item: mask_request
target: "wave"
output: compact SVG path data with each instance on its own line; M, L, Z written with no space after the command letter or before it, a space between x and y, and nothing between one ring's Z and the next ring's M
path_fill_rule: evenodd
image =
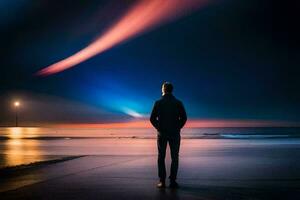
M278 138L291 138L296 136L294 135L292 136L287 134L283 135L279 135L275 134L277 135L261 134L220 134L220 136L224 138L235 139L261 139Z

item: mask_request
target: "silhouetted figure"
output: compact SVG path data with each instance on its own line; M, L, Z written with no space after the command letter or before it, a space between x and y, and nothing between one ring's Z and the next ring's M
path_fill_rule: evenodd
M175 188L179 187L176 181L178 168L178 162L180 143L180 132L181 128L185 125L187 119L186 112L182 103L182 102L175 98L172 93L173 91L173 87L171 83L165 82L162 86L162 98L155 102L151 115L150 120L153 126L157 129L158 133L157 139L158 153L158 174L160 181L156 187L165 188L166 171L165 164L165 157L166 153L167 143L169 143L172 162L171 165L171 170L169 178L170 180L170 187Z

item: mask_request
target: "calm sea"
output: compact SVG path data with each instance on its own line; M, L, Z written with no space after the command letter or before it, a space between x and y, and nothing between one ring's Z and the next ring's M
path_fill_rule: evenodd
M15 166L43 161L56 159L68 156L89 155L156 155L156 132L152 129L101 129L97 128L91 129L75 128L77 129L65 128L11 127L13 128L0 128L0 168ZM188 155L192 153L219 151L234 151L251 148L255 150L263 148L273 149L277 151L286 151L290 149L300 148L300 128L187 128L182 131L182 153Z
M131 128L113 129L91 128L51 128L29 127L11 127L9 128L0 128L0 139L4 140L7 139L44 139L67 138L84 138L86 137L93 138L156 138L156 132L154 129L144 128ZM242 128L238 127L231 128L225 127L227 128L187 128L183 129L181 134L182 138L197 139L205 138L220 139L228 138L233 139L251 139L256 138L260 139L269 138L296 138L300 137L300 127L246 127Z

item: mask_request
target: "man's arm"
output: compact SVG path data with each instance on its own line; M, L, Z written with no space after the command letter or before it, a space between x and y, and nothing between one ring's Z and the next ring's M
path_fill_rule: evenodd
M156 101L155 103L152 110L151 114L150 119L151 124L158 130L159 128L158 113L158 104Z
M179 106L179 114L180 124L180 128L183 128L187 120L187 115L184 107L182 103L180 101Z

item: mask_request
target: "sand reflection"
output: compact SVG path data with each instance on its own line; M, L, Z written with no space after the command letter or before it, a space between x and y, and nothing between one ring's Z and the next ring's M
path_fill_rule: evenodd
M28 139L23 139L28 136L27 132L32 131L29 135L32 136L36 130L36 128L29 128L16 127L12 128L9 128L8 131L7 135L9 139L5 140L3 144L4 147L3 152L3 165L6 166L14 166L23 164L27 164L41 160L43 160L42 152L39 149L40 143L38 140Z
M29 138L36 137L40 131L40 128L32 127L13 127L9 128L6 128L5 131L6 132L5 135L9 138L14 139Z

